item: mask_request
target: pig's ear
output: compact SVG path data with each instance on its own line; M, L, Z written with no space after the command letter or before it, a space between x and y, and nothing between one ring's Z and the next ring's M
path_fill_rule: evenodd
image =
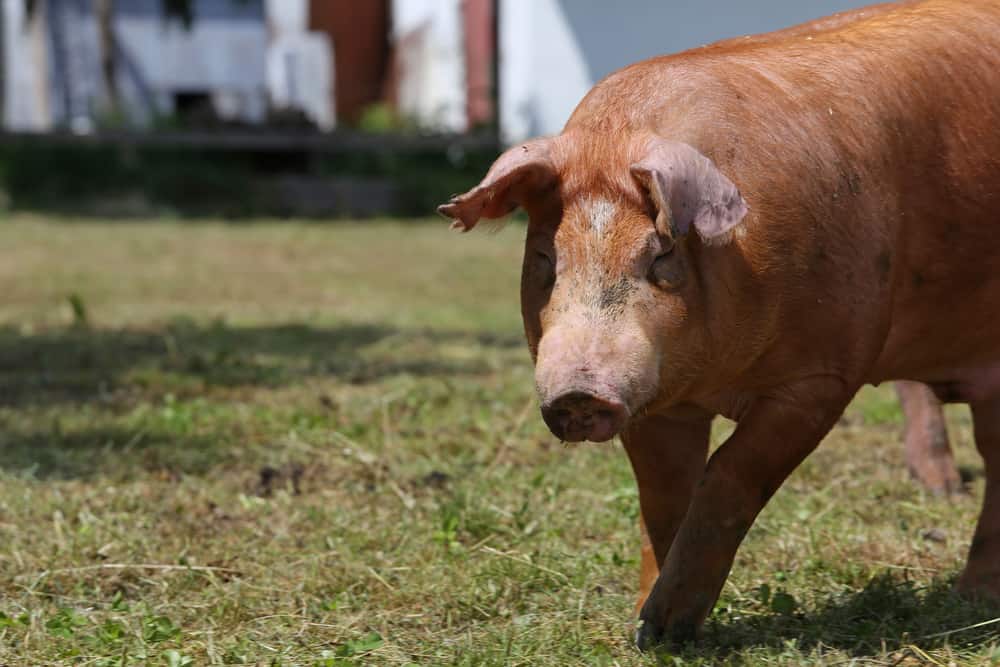
M454 221L451 228L465 231L472 229L481 218L492 219L503 217L523 203L524 199L553 185L557 177L550 155L550 139L539 139L510 148L496 160L480 184L465 194L455 196L447 203L438 207L437 212Z
M661 234L668 234L675 239L683 238L693 227L704 242L711 244L724 244L731 238L730 232L747 215L748 207L737 188L716 166L712 161L688 144L657 140L651 143L644 158L630 167L632 174L647 190L658 211L656 225Z

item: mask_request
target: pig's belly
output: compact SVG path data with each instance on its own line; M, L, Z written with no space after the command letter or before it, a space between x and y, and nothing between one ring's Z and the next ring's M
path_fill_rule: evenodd
M902 327L895 327L891 330L884 349L869 378L872 383L901 379L921 381L929 385L943 402L976 402L1000 396L1000 317L994 318L992 314L998 310L997 306L982 304L982 309L975 313L966 308L942 307L932 320L920 322L912 319Z
M949 372L929 377L924 380L942 402L977 402L1000 397L1000 362L978 368L962 369L953 369Z
M887 380L902 379L919 381L927 384L934 392L940 401L947 403L956 403L977 402L1000 397L1000 360L976 366L954 367L945 367L928 370L882 374L870 380L873 385Z

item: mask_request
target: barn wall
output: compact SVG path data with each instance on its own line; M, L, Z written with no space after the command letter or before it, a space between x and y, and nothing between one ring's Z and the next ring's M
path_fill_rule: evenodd
M313 0L310 4L309 29L328 34L333 44L335 65L335 105L338 119L350 123L356 122L365 108L383 98L388 59L389 0L368 0L347 2L330 0Z

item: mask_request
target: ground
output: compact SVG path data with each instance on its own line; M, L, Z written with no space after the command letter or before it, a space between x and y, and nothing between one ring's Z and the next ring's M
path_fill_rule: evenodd
M564 446L547 433L536 410L530 362L520 332L517 287L523 226L456 236L443 221L339 223L101 222L17 216L0 224L0 665L431 665L1000 664L1000 610L960 600L949 591L964 559L982 494L981 463L972 445L967 410L948 408L950 430L972 493L952 501L929 496L907 478L899 439L900 417L890 386L865 389L827 440L781 490L752 528L699 644L659 657L641 656L631 646L639 551L636 491L620 444ZM717 423L716 443L733 427Z

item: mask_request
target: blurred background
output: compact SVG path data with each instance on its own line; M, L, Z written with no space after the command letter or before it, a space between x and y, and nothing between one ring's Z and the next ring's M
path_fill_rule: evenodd
M184 214L350 216L384 214L425 215L444 198L468 185L504 145L538 135L557 133L577 102L597 80L627 63L733 36L769 30L860 4L857 0L675 2L642 0L614 3L584 0L2 0L0 182L8 207L58 209L81 213L136 215L166 210Z

